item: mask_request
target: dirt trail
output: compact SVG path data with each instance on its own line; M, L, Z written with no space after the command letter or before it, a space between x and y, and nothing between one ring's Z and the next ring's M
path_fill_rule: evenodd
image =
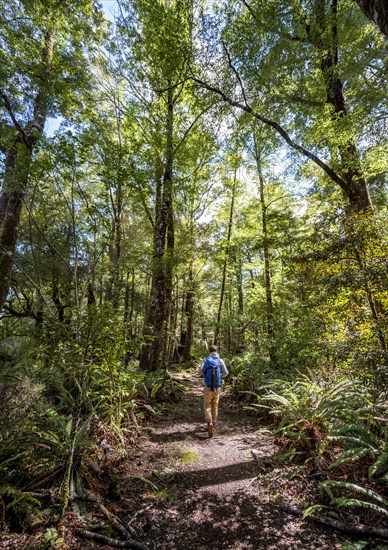
M278 450L271 435L261 432L227 392L221 395L217 431L212 439L208 438L203 417L202 400L202 385L196 374L180 375L190 390L170 410L166 415L157 419L150 430L139 464L148 463L152 474L148 482L143 483L143 503L138 503L139 512L134 526L138 534L137 538L153 549L186 550L217 549L338 549L347 538L324 528L308 524L282 511L276 503L277 498L287 502L309 492L310 481L296 475L290 480L290 474L296 467L280 465L274 458Z

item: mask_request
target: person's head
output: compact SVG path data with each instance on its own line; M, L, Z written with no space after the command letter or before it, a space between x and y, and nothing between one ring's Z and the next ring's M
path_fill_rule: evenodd
M213 344L209 346L209 351L210 353L215 352L217 352L217 346Z

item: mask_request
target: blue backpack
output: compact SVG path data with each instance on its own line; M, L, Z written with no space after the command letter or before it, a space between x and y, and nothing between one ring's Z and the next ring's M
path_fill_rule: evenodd
M208 356L205 361L204 370L203 369L204 375L204 381L206 386L212 390L210 391L216 391L222 385L221 368L220 370L221 365L219 359Z

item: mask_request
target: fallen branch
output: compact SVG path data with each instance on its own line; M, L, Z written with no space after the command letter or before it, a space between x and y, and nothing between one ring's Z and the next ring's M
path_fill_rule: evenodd
M98 542L114 548L132 548L136 550L148 550L148 547L131 539L123 541L117 539L113 539L96 533L91 532L86 530L76 529L75 532L79 537L89 540Z
M330 518L326 516L320 517L311 515L306 518L305 519L331 527L347 534L361 536L373 537L388 540L388 529L379 528L365 525L353 525L347 524L333 518ZM287 513L299 517L303 517L304 511L295 507L279 505L280 508Z
M152 507L153 506L149 505L144 508L139 510L136 512L135 513L132 518L128 521L127 528L131 528L132 524L138 516L146 511Z
M130 534L127 529L123 526L116 516L107 509L103 504L99 503L97 503L98 506L101 512L111 524L113 528L121 534L125 540L129 540L127 541L133 540Z

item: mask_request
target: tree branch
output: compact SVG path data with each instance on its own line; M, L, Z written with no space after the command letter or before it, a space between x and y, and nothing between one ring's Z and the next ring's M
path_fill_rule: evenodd
M248 106L248 104L246 96L244 87L240 76L237 70L232 63L230 55L228 50L224 42L222 40L222 44L227 57L229 66L235 75L239 83L240 87L244 100L246 106Z
M253 17L255 19L257 18L256 15L255 11L253 9L250 5L246 0L242 0L242 2L244 5L246 7Z
M39 287L33 280L25 271L18 262L14 259L12 254L10 254L0 243L0 247L4 254L10 258L11 258L13 263L23 274L30 282L37 291L48 310L51 315L53 315L53 313L50 307L41 291Z
M225 103L251 114L255 118L264 124L271 127L285 140L287 144L307 158L313 161L318 166L336 183L342 188L347 195L348 189L346 183L336 172L316 155L299 144L294 141L283 127L276 122L261 115L253 110L251 106L242 104L229 97L221 90L196 77L192 77L193 81L200 85L203 88L220 96Z
M8 113L15 127L21 135L24 141L26 140L26 136L25 132L23 128L17 120L14 114L8 97L5 93L3 89L1 92L1 97L3 100L6 110Z
M122 541L117 539L113 539L105 536L85 530L75 529L75 533L80 537L84 538L88 540L95 541L110 546L114 548L130 548L138 550L148 550L148 547L131 539L131 540Z
M204 114L208 111L214 106L210 105L202 110L195 118L186 130L183 135L183 136L179 142L174 149L173 154L174 156L178 150L184 142L187 136L198 121L202 116Z

